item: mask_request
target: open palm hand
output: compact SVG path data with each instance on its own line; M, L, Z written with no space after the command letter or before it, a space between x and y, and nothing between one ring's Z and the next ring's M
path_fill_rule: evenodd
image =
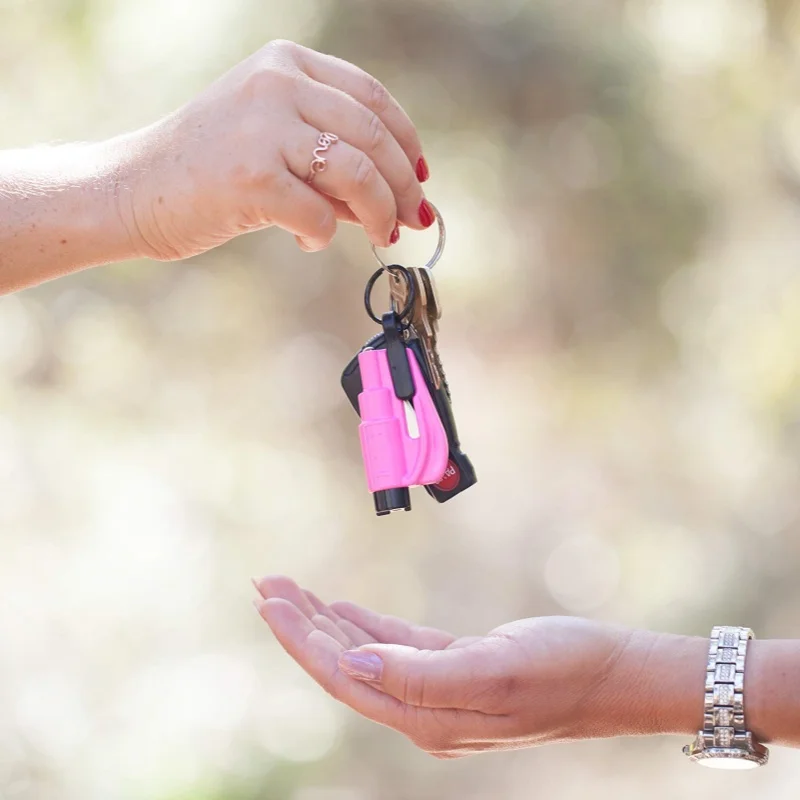
M424 750L439 757L454 757L487 750L525 747L555 741L621 734L614 721L626 680L620 674L620 664L635 634L629 630L571 617L528 618L500 626L484 636L458 637L438 629L417 626L396 617L382 615L348 602L327 604L286 577L267 577L254 582L261 596L255 605L285 650L331 695L368 718L399 731Z

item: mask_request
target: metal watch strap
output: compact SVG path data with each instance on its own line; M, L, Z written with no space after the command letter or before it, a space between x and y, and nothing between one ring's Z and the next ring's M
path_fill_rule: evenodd
M749 769L767 764L769 757L769 750L754 739L752 732L747 730L745 719L745 666L749 642L755 637L749 628L719 626L712 629L708 655L704 699L704 723L693 742L682 749L692 762L708 767L726 769Z
M750 737L746 729L744 711L744 672L748 643L754 635L751 629L740 627L716 626L712 631L708 658L705 688L703 740L706 747L711 748L749 747Z

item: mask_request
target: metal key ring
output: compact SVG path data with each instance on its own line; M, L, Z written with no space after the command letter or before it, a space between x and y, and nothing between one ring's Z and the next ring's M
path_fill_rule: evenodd
M408 287L408 295L406 303L401 312L397 314L398 318L401 322L409 315L414 305L416 298L416 290L413 281L409 272L405 267L398 265L392 265L388 266L384 265L373 274L368 281L365 288L364 301L366 310L370 318L375 322L381 326L382 320L376 316L372 308L371 301L371 296L372 290L377 280L384 272L392 272L396 271L403 275ZM407 322L400 327L407 328L411 324Z
M434 213L438 226L438 241L436 249L430 260L425 264L425 268L432 269L442 256L445 247L446 239L446 231L442 216L436 207L429 201L427 201ZM383 270L387 270L388 267L378 254L376 247L372 245L373 254Z

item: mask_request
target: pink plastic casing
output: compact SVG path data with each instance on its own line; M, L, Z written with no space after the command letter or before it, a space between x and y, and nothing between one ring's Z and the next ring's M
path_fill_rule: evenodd
M446 434L429 392L414 354L407 350L415 391L412 403L416 416L419 436L413 439L409 433L404 402L395 396L386 350L364 350L358 356L363 389L358 399L361 419L359 430L368 487L371 492L394 488L427 485L441 480L447 467L448 457L448 443Z

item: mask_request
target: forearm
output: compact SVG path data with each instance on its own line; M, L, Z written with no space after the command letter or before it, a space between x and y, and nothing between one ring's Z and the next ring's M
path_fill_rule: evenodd
M703 724L703 699L709 641L705 638L636 632L614 671L614 693L618 699L613 711L609 709L607 719L614 730L610 735L676 734L694 736ZM749 643L745 674L745 722L757 741L800 748L800 717L796 711L800 697L800 640L755 640ZM612 704L611 691L604 694L608 704Z
M130 149L122 139L96 144L77 144L0 152L0 295L88 267L137 257L121 215L120 191L124 191L124 178L131 156Z

